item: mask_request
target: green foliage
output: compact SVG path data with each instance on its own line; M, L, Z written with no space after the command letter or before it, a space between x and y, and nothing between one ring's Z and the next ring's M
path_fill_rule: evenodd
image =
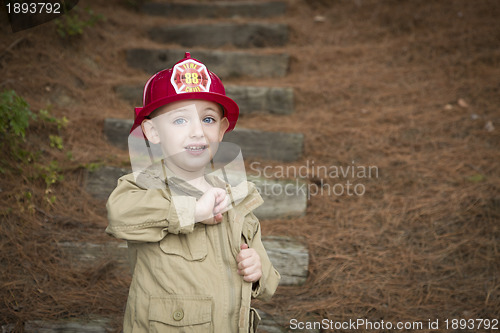
M62 128L66 127L67 123L68 123L68 119L64 116L60 119L50 115L49 111L45 109L43 109L39 111L38 115L41 121L47 122L50 123L55 123L59 131Z
M21 212L28 212L33 213L35 209L35 206L33 202L33 196L32 192L28 190L29 191L24 191L16 193L14 196L17 202L17 206L15 209ZM6 210L7 213L10 210Z
M32 151L21 148L23 147L15 146L10 146L12 155L14 157L24 165L27 164L32 163L35 159L36 161L36 153ZM18 166L21 167L21 165Z
M93 162L89 163L84 165L84 166L89 172L93 172L100 168L103 164L102 162Z
M58 135L49 135L50 141L50 145L52 148L56 148L60 150L63 150L63 142L62 138Z
M482 174L474 174L474 175L467 177L467 180L474 183L481 182L485 180L487 178Z
M60 131L67 126L69 120L65 117L59 118L50 114L49 110L44 109L35 114L31 111L27 102L12 90L0 91L0 147L4 156L11 157L0 160L0 174L21 177L28 181L43 180L45 184L45 201L51 205L55 203L57 197L52 194L52 186L64 179L62 170L57 161L50 157L60 155L59 151L63 151L64 147L63 140ZM19 201L31 206L32 192L27 192L19 197ZM69 150L65 155L68 159L72 159L72 155ZM34 130L27 132L30 122Z
M70 38L83 35L84 30L85 28L94 26L97 22L105 19L102 14L95 14L91 9L87 8L85 10L86 14L83 15L84 16L82 19L82 11L74 7L72 11L68 12L59 19L55 19L56 29L57 33L63 38Z
M24 139L30 120L37 118L31 111L27 102L23 98L19 96L12 90L7 90L0 93L0 133L3 136L7 135L12 140L17 140L16 137ZM9 133L14 135L14 138L8 135Z
M38 176L42 178L45 181L47 189L52 185L63 180L65 178L64 177L61 173L62 170L59 166L57 161L52 161L47 165L38 165L39 172Z

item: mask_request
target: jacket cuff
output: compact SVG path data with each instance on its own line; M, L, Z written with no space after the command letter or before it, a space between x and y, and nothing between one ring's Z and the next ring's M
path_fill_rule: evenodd
M194 229L195 220L194 215L195 217L196 198L191 196L173 196L171 199L171 209L169 209L167 220L168 220L168 232L173 234L184 233L191 233Z
M270 272L263 272L261 279L253 284L252 289L252 297L262 299L260 300L266 301L270 299L275 292L278 286L279 282L281 278L279 273L273 267Z

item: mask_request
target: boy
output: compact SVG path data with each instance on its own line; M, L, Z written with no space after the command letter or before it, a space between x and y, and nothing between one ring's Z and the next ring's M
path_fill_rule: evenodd
M234 129L240 110L236 103L226 96L222 82L200 62L187 55L172 68L158 73L149 79L144 88L143 108L136 108L134 124L129 139L129 146L134 173L121 177L107 204L109 224L105 232L128 241L129 257L133 274L124 321L124 332L213 332L218 333L255 332L260 318L254 309L250 308L251 297L269 299L276 290L280 277L272 265L262 244L260 226L252 211L263 202L253 183L243 182L233 187L219 177L206 173L207 166L214 168L214 159L218 150L223 151L222 140L224 133ZM145 142L151 163L141 158L133 159L133 151L138 138ZM155 145L159 147L160 153L153 154ZM155 161L154 155L161 155L160 161Z

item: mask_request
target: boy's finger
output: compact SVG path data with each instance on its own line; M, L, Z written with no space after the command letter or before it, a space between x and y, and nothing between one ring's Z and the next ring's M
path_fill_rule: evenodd
M253 255L253 251L249 248L247 244L242 244L241 243L240 248L241 249L237 256L237 261L240 262L252 256Z
M222 211L226 211L230 209L230 198L228 194L225 194L223 201L221 203L222 208L221 209Z
M219 213L223 211L226 207L227 205L225 200L223 200L221 201L216 203L214 207L214 213Z
M255 273L256 271L257 273L257 267L255 267L251 266L251 267L240 268L237 270L241 272L241 275L243 275L247 276Z
M218 214L221 216L219 218L216 214L216 216L208 218L202 221L201 222L201 223L209 225L212 225L220 223L222 220L222 215Z
M255 282L253 281L254 275L255 274L250 274L252 275L245 275L243 276L243 280L247 282Z
M258 265L257 264L256 261L250 256L251 257L241 258L243 259L239 261L237 266L238 266L239 269L245 269L253 267Z
M222 215L223 214L219 213L215 215L214 218L215 222L217 222L217 223L222 221L223 219Z
M214 194L215 204L219 204L221 201L221 193L219 191L215 191Z
M216 202L219 203L223 201L224 201L225 197L226 197L227 193L225 190L221 189L216 189L215 196Z
M243 278L244 281L249 282L256 282L261 278L262 274L259 272L257 272L249 275L245 275Z

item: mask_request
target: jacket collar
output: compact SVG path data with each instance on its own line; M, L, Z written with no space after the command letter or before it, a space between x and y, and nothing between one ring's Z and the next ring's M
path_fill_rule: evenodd
M161 161L153 164L136 175L136 183L143 188L148 189L161 189L166 190L171 195L183 195L192 196L199 199L204 193L180 177L176 176L172 176L174 173L166 167L165 163ZM236 186L232 186L217 176L208 173L205 177L208 183L214 187L225 188L229 195L232 203L239 208L243 209L245 214L253 210L262 204L263 200L257 190L254 184L250 182L243 181Z

